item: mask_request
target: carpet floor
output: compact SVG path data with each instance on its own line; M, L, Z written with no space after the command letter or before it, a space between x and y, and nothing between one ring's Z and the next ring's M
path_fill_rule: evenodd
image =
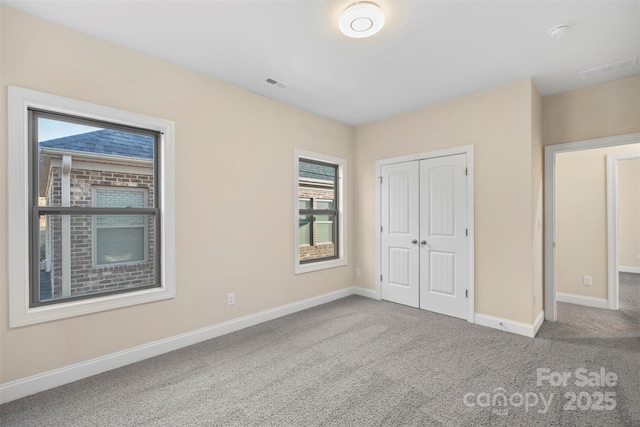
M553 324L545 322L534 340L444 316L383 301L352 296L53 389L0 406L0 426L323 426L428 425L461 426L496 425L640 426L640 305L626 305L618 312L559 304L559 321ZM621 285L621 292L632 301L640 296L640 283Z

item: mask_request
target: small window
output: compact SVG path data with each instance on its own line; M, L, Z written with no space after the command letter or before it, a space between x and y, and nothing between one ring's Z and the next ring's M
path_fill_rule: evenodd
M296 164L297 168L296 173L296 273L328 268L346 264L343 236L344 224L342 223L344 216L344 177L346 162L342 159L311 153L296 152Z
M9 212L10 244L17 250L10 252L10 327L20 326L169 298L175 296L175 261L173 213L173 122L16 87L9 87L10 192L9 199L15 208Z
M101 266L146 262L148 258L148 236L149 222L144 215L132 215L110 216L95 216L94 225L94 244L93 253L94 265ZM96 187L93 192L94 200L94 206L98 207L121 208L148 208L148 189L128 189L124 187Z

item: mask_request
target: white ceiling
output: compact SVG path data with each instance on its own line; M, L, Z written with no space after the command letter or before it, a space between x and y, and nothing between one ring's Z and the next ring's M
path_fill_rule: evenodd
M205 1L61 1L2 1L7 5L112 42L208 75L258 93L347 124L358 125L531 76L543 96L640 73L639 65L590 78L581 78L578 72L640 55L640 1L516 1L426 1L380 0L376 2L386 13L386 23L381 32L368 39L348 39L338 31L339 13L356 0L276 1L263 0ZM572 26L566 37L558 40L547 35L550 28L564 22ZM284 90L264 83L267 78L273 78L291 85Z

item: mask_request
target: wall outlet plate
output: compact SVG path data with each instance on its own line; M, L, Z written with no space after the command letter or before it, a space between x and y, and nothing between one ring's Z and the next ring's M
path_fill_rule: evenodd
M586 286L592 286L592 276L588 276L586 274L583 278L583 284Z
M230 305L234 305L235 303L235 293L228 293L227 298L227 304Z

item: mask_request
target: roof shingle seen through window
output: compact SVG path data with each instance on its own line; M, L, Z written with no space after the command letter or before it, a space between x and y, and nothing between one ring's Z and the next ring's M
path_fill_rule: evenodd
M335 180L335 168L328 166L320 165L313 163L306 162L302 160L299 163L299 176L303 178L326 180L332 181Z
M85 152L93 153L145 159L153 159L154 153L154 139L150 136L136 134L106 129L39 142L39 146L43 147Z

